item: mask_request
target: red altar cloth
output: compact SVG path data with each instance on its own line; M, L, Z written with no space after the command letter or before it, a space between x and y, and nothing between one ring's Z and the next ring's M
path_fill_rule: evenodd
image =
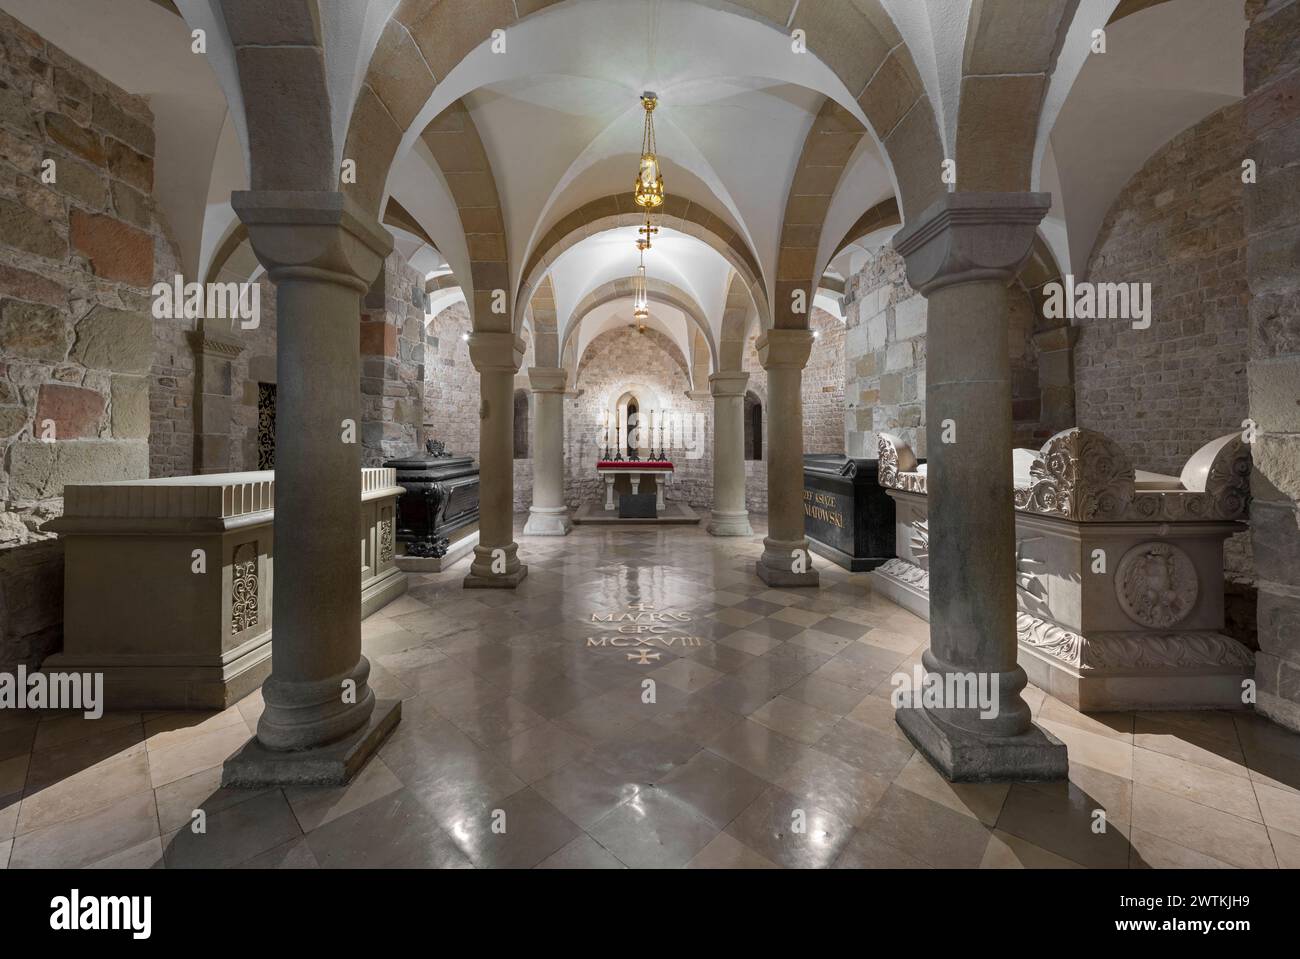
M638 462L618 461L598 461L597 465L598 469L658 469L664 469L675 470L674 463L667 461L642 461Z

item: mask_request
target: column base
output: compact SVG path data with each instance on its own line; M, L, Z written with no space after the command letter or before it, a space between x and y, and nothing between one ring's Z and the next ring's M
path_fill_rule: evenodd
M401 719L401 700L378 700L366 724L339 741L310 749L292 752L269 750L255 737L225 762L222 775L222 787L255 788L298 785L336 786L348 783L376 751Z
M807 541L779 541L769 537L764 540L765 551L756 564L756 572L761 581L772 587L817 587L820 583L819 572L812 566L811 553ZM801 551L803 556L804 571L796 571L796 554Z
M484 546L481 543L474 548L474 560L468 573L462 583L463 588L490 588L513 589L527 576L527 566L519 562L517 544L512 542L505 546L494 547ZM496 565L501 565L500 571L493 570ZM504 558L503 565L500 558Z
M760 580L771 587L818 587L820 583L819 572L815 569L800 573L796 573L789 569L773 568L765 565L761 559L756 564L756 572Z
M540 507L532 506L529 511L529 516L522 533L529 536L566 536L572 529L572 525L567 507Z
M914 747L950 782L1028 782L1065 780L1068 776L1069 768L1066 744L1033 724L1025 733L1007 737L986 737L937 722L925 708L902 707L895 710L896 721Z
M733 512L727 512L715 510L711 512L707 530L710 535L722 537L735 536L752 536L753 532L747 511Z

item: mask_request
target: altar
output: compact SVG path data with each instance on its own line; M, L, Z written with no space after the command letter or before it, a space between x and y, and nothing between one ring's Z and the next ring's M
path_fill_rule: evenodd
M615 499L615 487L619 476L627 476L632 496L640 496L640 488L643 477L652 478L656 500L656 510L660 512L666 509L665 490L674 473L674 466L671 462L662 460L642 461L610 461L603 460L597 462L597 473L604 480L606 493L604 509L609 512L618 508Z

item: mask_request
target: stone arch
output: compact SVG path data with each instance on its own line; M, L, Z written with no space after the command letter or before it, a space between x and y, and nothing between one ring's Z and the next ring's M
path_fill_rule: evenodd
M373 172L344 188L368 209L378 211L384 188L384 176L372 173L389 169L406 132L441 83L469 53L492 36L492 32L545 12L563 0L408 0L398 4L379 39L362 80L345 140L347 156L356 159L359 167ZM905 79L905 91L922 89L912 57L880 0L829 3L792 0L733 0L726 6L735 12L785 33L796 28L805 31L808 51L825 63L859 102L884 141L884 129L899 133L897 145L911 152L925 142L926 121L933 131L933 115L923 94L919 100L899 91L898 80ZM882 125L873 113L886 118L893 112L909 121ZM716 6L713 0L695 0L705 6ZM911 118L920 104L925 115ZM916 185L926 182L918 172ZM904 197L915 191L901 188Z
M276 3L274 15L267 15L263 4L246 0L226 0L220 6L233 48L246 124L251 190L336 191L339 187L320 13L316 0L284 0Z
M651 279L647 280L647 299L679 310L693 321L697 330L702 333L707 344L713 369L718 369L719 354L712 332L702 308L689 293L664 280ZM634 277L627 277L606 283L587 294L575 307L564 329L564 334L560 344L561 352L567 354L570 343L576 343L576 333L585 317L600 306L619 299L631 298L634 294ZM687 380L691 379L687 363Z
M1040 115L1052 73L1069 26L1078 6L1078 0L1051 0L1031 5L1015 0L973 0L967 30L955 144L957 188L963 192L1017 192L1030 190Z
M489 159L476 126L462 100L456 100L426 128L420 136L435 159L457 208L470 257L470 289L468 297L475 330L508 332L512 330L508 292L509 282L505 228L497 187ZM498 305L505 307L501 311L493 310Z
M559 220L537 243L523 271L518 303L527 303L551 266L560 255L586 238L621 227L640 226L644 221L644 211L637 207L630 193L610 195L583 205ZM657 225L698 239L719 253L743 279L756 305L762 312L767 304L762 275L756 258L743 239L722 220L700 204L670 196L656 217ZM516 326L523 317L516 316Z
M534 358L537 366L554 368L560 365L560 353L557 320L557 311L552 280L547 275L529 301L535 340Z
M893 21L878 3L864 4L800 4L794 26L803 25L810 37L830 33L842 38L839 45L826 49L822 57L846 83L870 125L869 132L850 111L828 98L809 131L789 190L783 222L773 305L773 325L780 328L807 328L819 268L818 253L823 229L834 195L865 135L872 133L893 172L897 193L907 214L914 217L938 199L944 189L940 176L944 152L933 108L912 55ZM801 292L803 309L797 309Z
M846 232L842 239L837 244L828 260L832 262L851 244L878 230L901 225L902 220L896 198L890 197L867 210ZM838 292L843 293L842 289Z
M728 286L728 291L724 309L719 348L719 360L718 369L728 371L738 371L742 369L745 343L750 321L752 314L751 301L742 278L733 273Z

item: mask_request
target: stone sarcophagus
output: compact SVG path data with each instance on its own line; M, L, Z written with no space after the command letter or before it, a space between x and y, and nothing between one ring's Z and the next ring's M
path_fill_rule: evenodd
M471 457L446 453L443 442L427 441L425 454L388 460L384 465L395 470L397 485L403 490L398 502L397 540L399 544L399 566L413 570L440 569L462 556L476 544L479 515L479 468Z
M259 687L271 668L275 481L273 470L65 486L63 516L45 525L60 535L65 550L64 650L44 660L42 670L103 672L108 709L224 708ZM406 575L395 566L396 499L400 492L391 469L373 468L361 470L362 527L359 533L359 581L363 618L406 591ZM279 572L311 578L310 569Z
M1244 682L1253 676L1253 653L1244 645L1222 633L1224 618L1223 542L1245 528L1250 468L1249 450L1236 433L1216 439L1197 450L1177 477L1135 470L1115 443L1094 430L1070 429L1051 437L1039 451L1014 450L1013 473L1016 528L1016 576L1019 661L1033 683L1079 710L1173 709L1242 707ZM928 473L904 443L888 434L880 434L880 481L895 501L898 558L873 571L875 589L928 619Z
M805 532L812 551L851 571L864 571L876 568L895 557L895 505L877 480L878 460L848 457L841 454L804 454L804 498Z

